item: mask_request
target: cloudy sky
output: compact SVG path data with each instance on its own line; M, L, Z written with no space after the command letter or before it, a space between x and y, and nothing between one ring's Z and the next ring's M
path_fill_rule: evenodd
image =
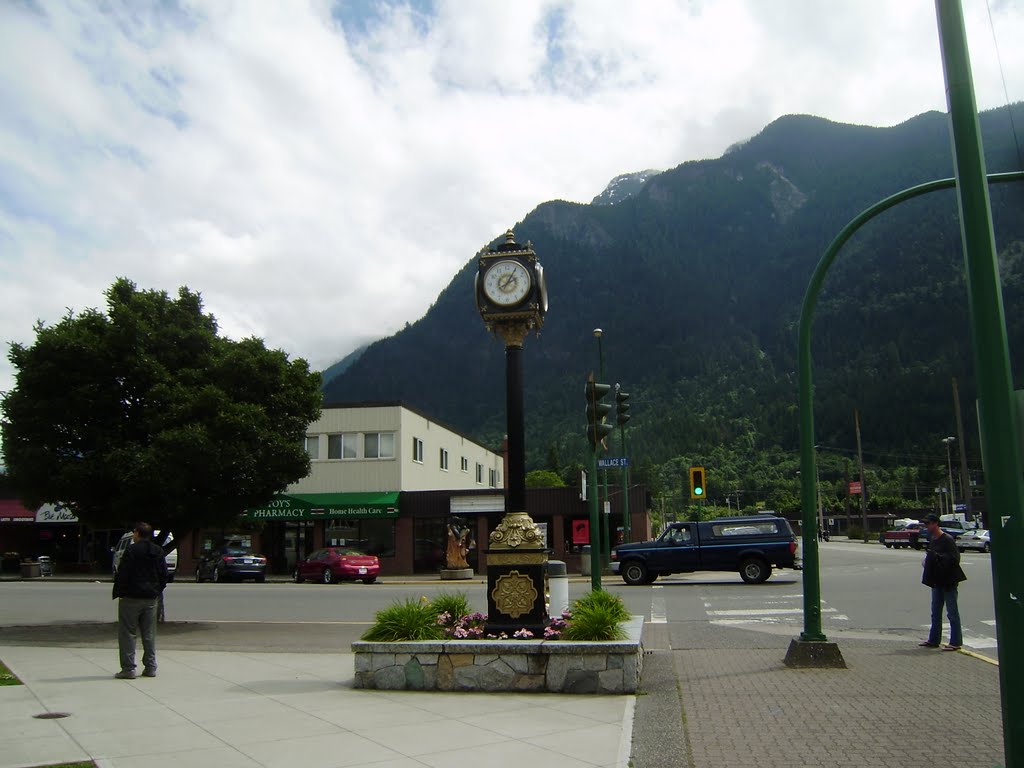
M32 342L34 322L56 323L67 309L103 306L102 292L119 276L172 293L183 284L201 293L227 336L256 335L320 368L420 317L457 271L479 248L547 199L588 201L619 173L714 157L784 113L809 113L844 122L891 126L925 110L946 109L932 0L498 0L124 0L0 0L0 342ZM997 43L1010 101L1024 100L1024 3L1005 0L963 0L980 108L1006 104ZM11 367L0 361L0 391L12 386Z

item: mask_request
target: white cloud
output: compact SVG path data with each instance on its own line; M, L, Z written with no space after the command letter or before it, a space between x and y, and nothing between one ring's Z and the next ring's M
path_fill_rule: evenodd
M890 125L929 109L946 109L934 11L931 0L776 0L622 3L611 0L439 0L431 5L380 4L368 15L352 17L354 6L321 1L189 2L180 7L129 2L104 11L88 0L0 4L0 301L0 341L31 342L33 321L57 322L66 309L102 305L102 293L119 275L172 293L182 284L199 291L229 336L254 334L319 367L420 317L457 270L484 244L546 199L590 200L618 173L715 156L784 113L802 112L855 123ZM965 2L979 106L990 109L1006 100L984 2ZM991 8L1011 101L1024 98L1023 9L1008 1ZM0 363L0 390L10 387L11 370Z

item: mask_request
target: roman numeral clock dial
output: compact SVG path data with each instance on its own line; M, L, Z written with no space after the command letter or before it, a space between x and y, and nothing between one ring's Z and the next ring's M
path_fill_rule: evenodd
M512 307L522 302L530 292L532 284L531 275L524 265L517 261L504 260L496 263L490 267L484 275L483 286L484 293L490 301L496 305L504 307Z

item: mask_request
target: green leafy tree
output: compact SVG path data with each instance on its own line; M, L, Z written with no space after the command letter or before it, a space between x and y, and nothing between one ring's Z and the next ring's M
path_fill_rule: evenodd
M564 487L566 484L559 475L550 470L535 470L527 473L525 480L526 487L532 488L551 487Z
M143 518L166 532L228 523L245 507L257 506L309 472L309 459L301 443L307 425L320 414L320 378L302 358L290 361L284 351L268 350L260 339L229 340L219 336L214 316L204 313L200 296L182 287L175 299L160 291L142 291L122 277L106 291L107 313L94 309L68 314L52 328L38 323L33 345L11 344L9 358L16 370L15 387L0 400L4 461L11 483L28 506L57 501L67 505L87 524L105 527Z

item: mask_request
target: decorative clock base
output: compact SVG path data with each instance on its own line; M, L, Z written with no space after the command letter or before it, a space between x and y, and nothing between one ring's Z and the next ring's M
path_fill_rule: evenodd
M485 630L487 634L499 635L503 633L510 637L516 632L526 628L536 637L542 637L548 622L546 603L546 572L547 554L545 550L492 550L487 552L488 572L487 596L488 604L488 619Z

